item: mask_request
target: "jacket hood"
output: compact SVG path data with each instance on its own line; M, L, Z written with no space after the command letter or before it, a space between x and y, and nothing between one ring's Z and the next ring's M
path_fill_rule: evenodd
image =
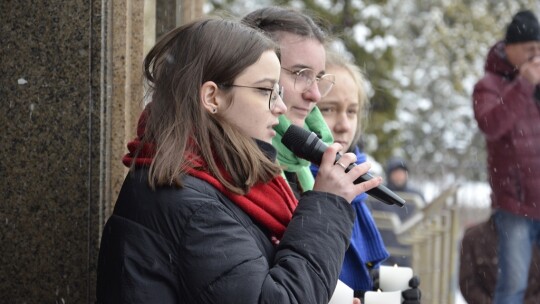
M486 72L494 73L502 76L506 78L513 79L519 72L508 60L504 49L505 45L503 41L499 41L493 46L488 53L487 59L484 68Z

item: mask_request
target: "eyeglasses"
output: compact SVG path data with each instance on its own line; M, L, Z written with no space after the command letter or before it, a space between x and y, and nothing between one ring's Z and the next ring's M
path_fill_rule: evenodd
M223 84L220 86L229 87L248 88L260 90L262 92L269 95L268 106L269 104L269 110L272 111L275 107L277 103L278 97L280 97L282 101L283 100L284 88L280 86L277 84L272 88L261 87L247 86L231 84L227 85Z
M298 71L293 71L283 67L280 67L284 70L294 75L295 75L295 79L294 88L296 92L300 93L304 93L309 90L309 89L316 80L318 89L322 97L326 96L330 91L335 83L335 75L329 74L325 74L321 76L317 76L313 70L308 68L305 68Z

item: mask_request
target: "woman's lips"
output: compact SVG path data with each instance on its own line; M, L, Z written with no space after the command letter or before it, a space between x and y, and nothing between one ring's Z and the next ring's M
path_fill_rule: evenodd
M340 144L344 147L347 147L348 145L348 141L338 140L334 140L335 143L339 143Z
M292 107L291 110L292 110L299 113L304 115L307 116L310 110L307 108Z

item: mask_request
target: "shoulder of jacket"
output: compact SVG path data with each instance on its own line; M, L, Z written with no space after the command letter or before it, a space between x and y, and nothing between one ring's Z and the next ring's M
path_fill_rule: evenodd
M213 205L222 210L229 215L234 218L244 226L247 228L253 225L253 223L249 216L239 207L222 193L218 190L205 181L191 176L187 176L184 180L185 183L184 186L189 191L196 191L201 193L201 198L206 201L212 202L212 206Z
M186 175L183 180L184 184L184 187L186 191L194 192L198 192L204 195L209 197L213 197L217 199L219 191L215 188L205 181L195 177L188 175Z
M486 72L484 76L477 82L476 86L495 86L500 84L501 83L510 81L508 80L510 79L504 77L504 76L491 72Z

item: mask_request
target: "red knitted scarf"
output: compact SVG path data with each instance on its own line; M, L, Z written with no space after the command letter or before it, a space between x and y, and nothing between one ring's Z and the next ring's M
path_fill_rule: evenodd
M192 168L188 170L188 174L207 182L218 190L250 216L253 220L270 231L272 242L278 243L292 217L292 214L298 203L295 197L287 183L281 176L277 176L267 183L258 183L251 188L247 194L243 195L239 195L228 190L216 177L212 175L206 170L202 170L199 168L207 168L206 164L203 159L195 155L187 155L193 164ZM150 166L154 155L154 145L150 143L142 144L141 139L143 137L147 118L147 107L140 117L137 129L137 137L127 145L129 153L124 156L122 160L124 164L129 167L134 160L137 167ZM220 165L220 172L227 178L229 176ZM140 150L135 158L136 153L140 148Z

